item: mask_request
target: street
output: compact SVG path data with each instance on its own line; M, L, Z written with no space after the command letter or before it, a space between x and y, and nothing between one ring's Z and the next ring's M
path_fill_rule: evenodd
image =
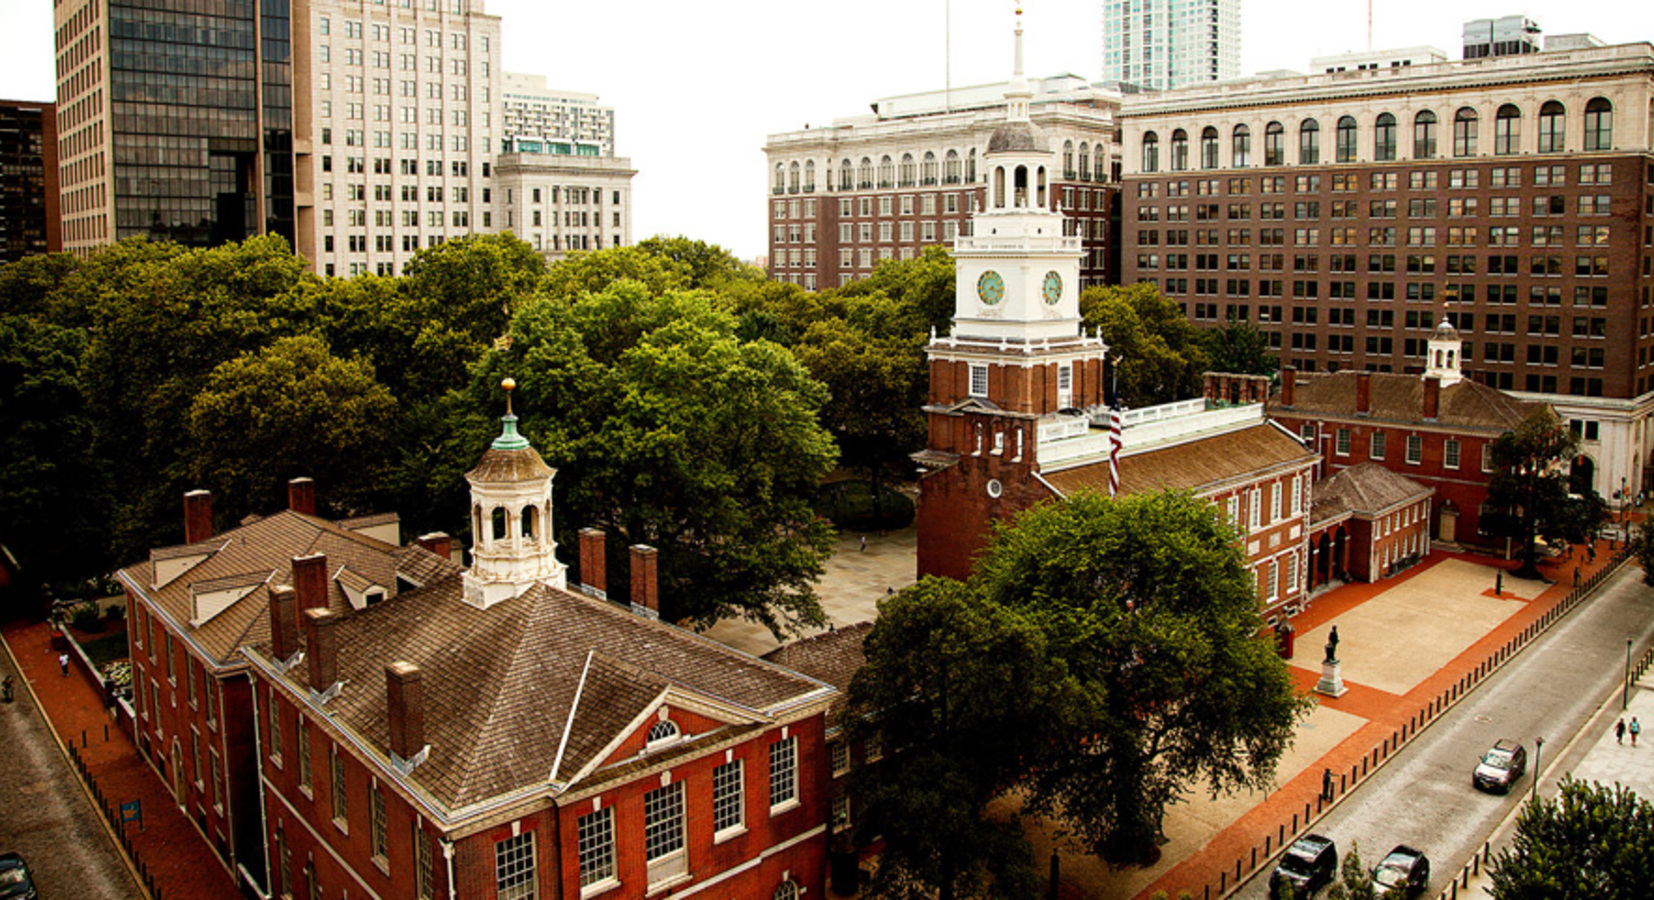
M65 759L57 748L40 712L19 682L14 703L0 705L0 786L5 814L0 817L0 852L15 851L22 854L32 871L41 897L74 897L101 900L135 900L142 896ZM0 673L18 678L8 659L0 653Z
M1635 637L1637 654L1645 650L1649 623L1654 620L1654 591L1640 584L1641 568L1629 564L1588 599L1405 747L1361 787L1341 801L1313 830L1336 841L1341 858L1358 844L1363 865L1370 869L1396 844L1405 843L1426 853L1432 865L1428 898L1438 894L1518 802L1531 791L1536 773L1535 736L1546 738L1538 765L1548 770L1560 753L1563 767L1571 762L1565 750L1605 697L1623 682L1627 637ZM1471 788L1471 773L1481 755L1497 738L1516 738L1529 749L1529 770L1509 796L1488 795ZM1236 894L1246 898L1266 898L1268 867Z

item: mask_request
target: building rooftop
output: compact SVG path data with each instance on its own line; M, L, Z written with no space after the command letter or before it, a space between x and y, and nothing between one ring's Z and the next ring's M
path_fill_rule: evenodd
M1278 394L1270 403L1271 410L1285 413L1348 418L1357 418L1359 380L1362 374L1370 378L1370 413L1362 418L1373 420L1424 424L1424 379L1418 375L1391 373L1359 373L1351 370L1335 373L1296 373L1293 406L1282 405ZM1546 407L1542 402L1520 400L1497 389L1466 379L1440 388L1439 408L1435 423L1446 426L1500 432L1513 429L1531 415Z
M866 661L863 646L873 627L873 622L862 622L785 644L765 654L764 659L831 685L839 691L829 710L829 728L845 706L851 681Z
M1126 494L1160 490L1203 492L1215 490L1232 481L1253 478L1277 469L1287 469L1316 461L1319 457L1306 449L1300 441L1275 424L1257 418L1253 424L1205 433L1185 441L1167 442L1136 452L1123 451L1118 463L1120 491ZM1108 492L1109 466L1106 456L1084 464L1041 475L1060 495L1068 496L1082 490Z
M1371 461L1351 466L1313 484L1311 490L1311 527L1348 513L1366 516L1375 516L1400 505L1422 499L1433 493L1433 489Z

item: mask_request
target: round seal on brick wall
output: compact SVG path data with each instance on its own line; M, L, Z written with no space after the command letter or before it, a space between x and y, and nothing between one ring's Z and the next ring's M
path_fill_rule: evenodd
M1003 487L1000 481L996 479L990 479L986 486L988 495L993 498L998 498L1002 495Z

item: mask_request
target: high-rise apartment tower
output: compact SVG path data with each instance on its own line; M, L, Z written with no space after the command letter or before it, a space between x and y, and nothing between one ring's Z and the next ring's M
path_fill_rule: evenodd
M1165 90L1238 77L1240 64L1240 0L1105 0L1103 18L1103 80L1133 84L1146 89Z

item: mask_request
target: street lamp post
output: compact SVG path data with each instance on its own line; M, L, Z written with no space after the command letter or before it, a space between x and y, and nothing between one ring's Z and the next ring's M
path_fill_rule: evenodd
M1628 702L1629 688L1631 681L1631 660L1633 645L1633 638L1628 637L1626 641L1626 663L1624 685L1624 690L1622 696L1622 711L1628 708Z
M1532 800L1536 803L1539 784L1542 771L1541 759L1544 737L1536 737L1536 745L1534 775L1532 791Z

